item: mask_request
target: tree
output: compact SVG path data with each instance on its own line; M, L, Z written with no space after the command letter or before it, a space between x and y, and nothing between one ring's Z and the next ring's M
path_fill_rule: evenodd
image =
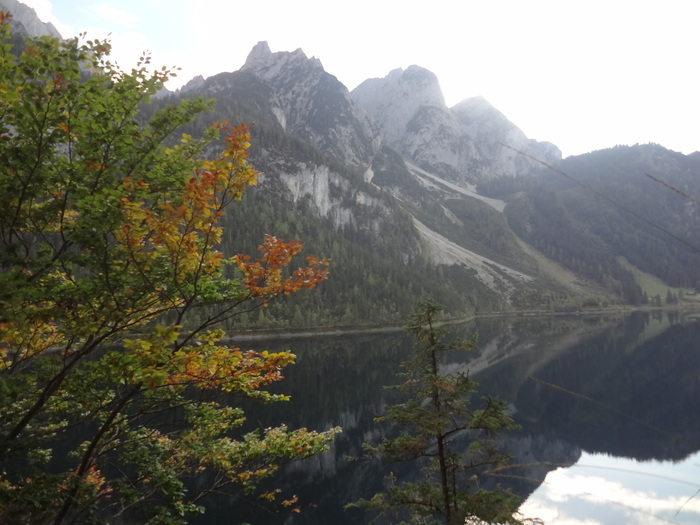
M483 398L479 408L471 408L476 385L466 372L441 373L440 361L446 351L472 349L472 341L445 341L446 331L437 327L437 315L443 308L429 300L420 303L406 327L417 343L413 357L402 365L404 382L391 388L407 398L404 402L386 407L386 415L380 418L396 425L400 431L397 437L383 439L377 446L365 445L369 455L386 461L420 460L422 473L418 481L396 483L392 478L386 492L375 495L372 499L360 501L358 505L382 515L408 513L410 523L444 523L448 525L471 523L523 523L515 517L519 504L518 498L499 487L488 491L480 485L488 471L492 472L505 463L508 457L498 451L496 437L515 426L502 401L491 397Z
M104 523L115 522L180 523L189 512L202 512L201 498L212 490L236 486L250 493L283 462L323 451L338 429L320 432L282 427L244 431L245 417L236 400L241 396L267 402L286 399L265 390L265 386L282 378L281 369L294 362L294 354L247 351L221 342L225 335L216 325L266 304L277 297L315 286L327 277L327 261L312 256L294 272L286 270L302 244L266 235L257 259L242 255L227 258L217 249L222 233L219 222L228 206L241 198L247 186L256 183L257 172L246 162L249 135L245 126L213 125L200 140L184 135L177 145L165 147L173 132L212 104L199 98L164 108L146 121L138 111L171 75L169 70L147 73L148 56L129 74L116 68L108 61L108 41L57 40L46 37L30 40L19 57L10 54L8 12L0 16L0 520L4 523ZM276 501L277 491L263 493L264 500ZM187 487L185 479L198 476L198 482Z

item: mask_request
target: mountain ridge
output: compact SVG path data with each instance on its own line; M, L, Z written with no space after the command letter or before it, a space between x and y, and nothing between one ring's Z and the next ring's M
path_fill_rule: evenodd
M272 52L266 42L258 42L239 71L195 78L176 92L161 92L152 105L143 108L144 117L185 97L200 96L217 100L214 112L202 114L182 131L199 135L213 120L251 123L251 163L261 172L260 183L226 219L223 251L253 252L265 232L304 239L311 251L333 259L332 278L305 301L295 298L242 324L253 327L286 326L290 315L304 326L395 323L403 321L418 297L433 296L457 316L528 309L562 311L647 304L659 292L643 289L635 268L663 279L676 294L700 281L700 261L663 231L699 246L700 219L689 200L638 174L648 172L688 195L700 195L698 177L700 155L686 156L652 145L602 151L564 159L554 144L531 140L483 97L471 97L448 109L435 74L419 66L391 70L385 78L368 79L351 92L314 57L308 58L302 50ZM661 229L649 228L584 188L588 185L647 216L652 209ZM538 159L583 181L583 187L531 160Z

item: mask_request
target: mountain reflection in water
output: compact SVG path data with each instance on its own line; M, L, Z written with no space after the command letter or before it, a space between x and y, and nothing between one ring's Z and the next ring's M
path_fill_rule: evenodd
M700 523L700 347L700 322L674 313L636 313L623 317L566 316L486 319L451 327L456 336L465 337L478 333L478 351L446 355L444 370L470 369L479 384L478 395L497 395L512 405L514 418L523 427L503 440L518 467L507 470L496 481L528 500L522 508L527 516L543 518L547 524L584 525L606 524ZM254 343L272 349L290 348L298 355L297 364L286 370L286 379L275 387L292 396L292 402L248 407L249 422L266 426L280 422L317 429L340 425L345 429L329 453L290 466L274 482L288 494L297 494L303 506L301 515L273 515L226 495L206 501L207 511L200 523L264 523L345 524L367 523L370 517L357 510L343 511L343 505L381 490L387 466L350 459L362 455L361 442L378 439L382 431L374 421L387 400L384 386L395 384L399 363L408 357L412 342L401 333L314 338ZM392 473L410 475L407 466L391 465Z

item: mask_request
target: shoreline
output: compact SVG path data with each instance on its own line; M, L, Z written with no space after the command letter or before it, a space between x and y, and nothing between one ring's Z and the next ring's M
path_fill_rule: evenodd
M458 324L484 318L513 317L563 317L567 316L576 317L613 314L626 315L635 312L656 312L677 311L687 313L697 311L700 315L700 305L675 305L667 307L635 307L623 306L614 308L568 311L554 311L532 310L495 312L480 314L465 318L449 319L441 322L442 325ZM403 326L382 326L366 327L354 325L346 327L302 328L297 330L291 329L256 331L225 337L224 341L278 340L285 339L295 339L319 336L328 337L380 333L403 332Z

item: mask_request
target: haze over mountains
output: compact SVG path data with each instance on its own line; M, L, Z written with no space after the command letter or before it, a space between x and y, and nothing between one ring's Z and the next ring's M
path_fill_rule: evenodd
M228 213L224 251L253 252L265 233L304 240L308 252L332 257L331 278L319 290L243 322L249 326L400 323L421 296L431 295L455 316L517 309L562 310L662 302L690 294L700 279L700 216L694 196L700 196L700 154L682 155L653 144L619 147L564 159L555 145L529 139L508 118L479 96L447 108L436 75L418 66L390 71L384 78L368 79L351 92L315 58L308 58L302 50L273 53L264 41L253 47L244 66L235 72L195 79L176 92L163 92L144 111L145 116L184 97L201 96L217 100L214 112L202 115L185 130L197 135L212 121L252 122L252 164L263 173L260 185ZM45 27L17 15L19 33ZM0 0L0 6L11 10L16 0ZM543 166L552 165L566 175Z

